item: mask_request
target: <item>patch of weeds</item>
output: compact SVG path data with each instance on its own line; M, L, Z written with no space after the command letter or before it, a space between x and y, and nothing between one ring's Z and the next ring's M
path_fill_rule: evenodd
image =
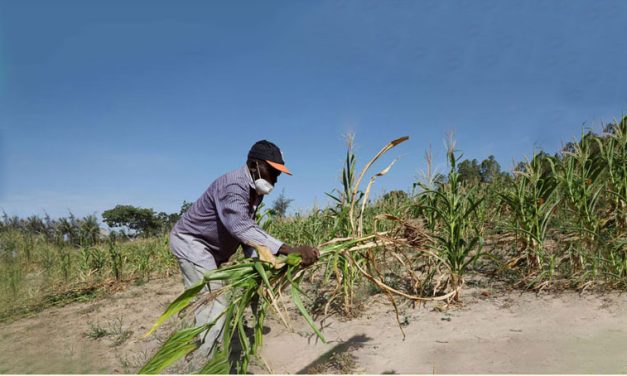
M312 369L313 373L348 374L352 373L357 369L357 365L355 356L348 352L342 352L338 353L334 353L329 359L326 363L320 365L318 370Z
M51 307L58 306L62 306L74 302L86 302L94 299L102 295L102 291L96 287L86 287L88 288L77 289L59 293L55 293L43 296L37 303L31 305L11 308L0 312L0 322L7 322L31 316Z
M7 310L0 313L0 323L4 323L13 322L17 320L22 318L33 317L37 313L42 311L44 307L19 307L17 308L11 308Z
M84 333L86 337L90 338L95 340L96 339L102 338L110 334L108 330L105 327L101 326L97 323L90 322L89 324L88 322L89 327L88 331Z
M334 352L323 362L314 365L307 368L303 373L312 374L349 374L357 372L358 370L357 358L351 353L362 346L357 344L352 344L344 351L340 351Z
M104 337L111 336L113 337L112 347L118 346L124 343L133 333L132 331L123 328L122 320L123 319L119 318L112 321L105 325L101 325L97 323L89 322L89 330L84 334L89 338L96 340Z
M52 306L63 306L70 303L75 302L86 302L92 300L97 297L99 292L97 287L91 285L90 287L74 289L50 295L44 296L41 305L42 308L46 308Z
M116 336L116 337L112 345L114 347L118 346L122 344L128 339L130 338L130 337L133 333L134 332L129 330L125 330L121 332L120 333L120 334Z
M123 328L122 319L118 318L110 324L111 330L111 334L115 337L112 346L115 347L120 345L124 343L133 333L133 331Z

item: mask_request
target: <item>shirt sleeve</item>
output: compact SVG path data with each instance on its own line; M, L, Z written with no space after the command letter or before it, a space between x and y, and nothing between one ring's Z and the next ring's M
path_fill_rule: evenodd
M244 188L237 184L229 184L218 193L215 204L218 217L229 233L246 246L254 247L256 245L262 245L268 248L273 254L277 254L279 249L283 243L263 231L250 216L249 211L249 193Z

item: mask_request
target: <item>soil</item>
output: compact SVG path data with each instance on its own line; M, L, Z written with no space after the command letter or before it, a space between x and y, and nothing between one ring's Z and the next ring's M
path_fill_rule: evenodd
M540 294L500 291L487 288L464 289L463 304L447 307L433 303L414 307L407 303L400 307L404 340L392 308L382 295L375 295L362 302L363 311L350 321L333 315L322 322L327 344L315 338L305 322L295 312L291 316L292 329L287 329L272 315L265 321L270 331L265 335L261 355L273 373L364 373L373 374L476 373L563 373L626 374L627 369L627 295L613 292L602 294L565 292L558 294ZM178 277L149 281L141 286L133 286L104 298L47 309L35 315L0 324L0 373L136 373L178 323L173 319L147 339L142 337L170 302L182 291L182 284ZM183 361L167 370L172 373L185 373L193 370ZM254 373L269 373L261 361L249 368Z

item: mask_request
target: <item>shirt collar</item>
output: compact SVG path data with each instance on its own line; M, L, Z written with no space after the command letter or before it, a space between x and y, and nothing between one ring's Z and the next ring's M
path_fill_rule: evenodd
M246 180L249 184L250 188L255 188L254 180L253 179L247 164L246 164L241 168L243 169L243 173L246 178Z

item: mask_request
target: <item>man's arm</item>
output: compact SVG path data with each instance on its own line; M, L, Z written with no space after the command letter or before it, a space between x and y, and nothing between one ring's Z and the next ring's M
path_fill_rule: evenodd
M306 246L292 247L274 238L261 229L253 219L249 217L249 195L247 191L239 185L231 184L218 195L216 202L217 213L219 218L227 230L237 239L242 243L250 247L257 245L262 245L266 247L275 255L278 253L286 255L295 252L301 254L303 267L313 264L319 257L320 253L315 247Z
M218 193L215 203L218 217L229 233L242 243L251 247L258 245L262 245L268 248L273 254L277 254L283 243L263 231L249 215L249 193L243 188L236 184L230 184Z

